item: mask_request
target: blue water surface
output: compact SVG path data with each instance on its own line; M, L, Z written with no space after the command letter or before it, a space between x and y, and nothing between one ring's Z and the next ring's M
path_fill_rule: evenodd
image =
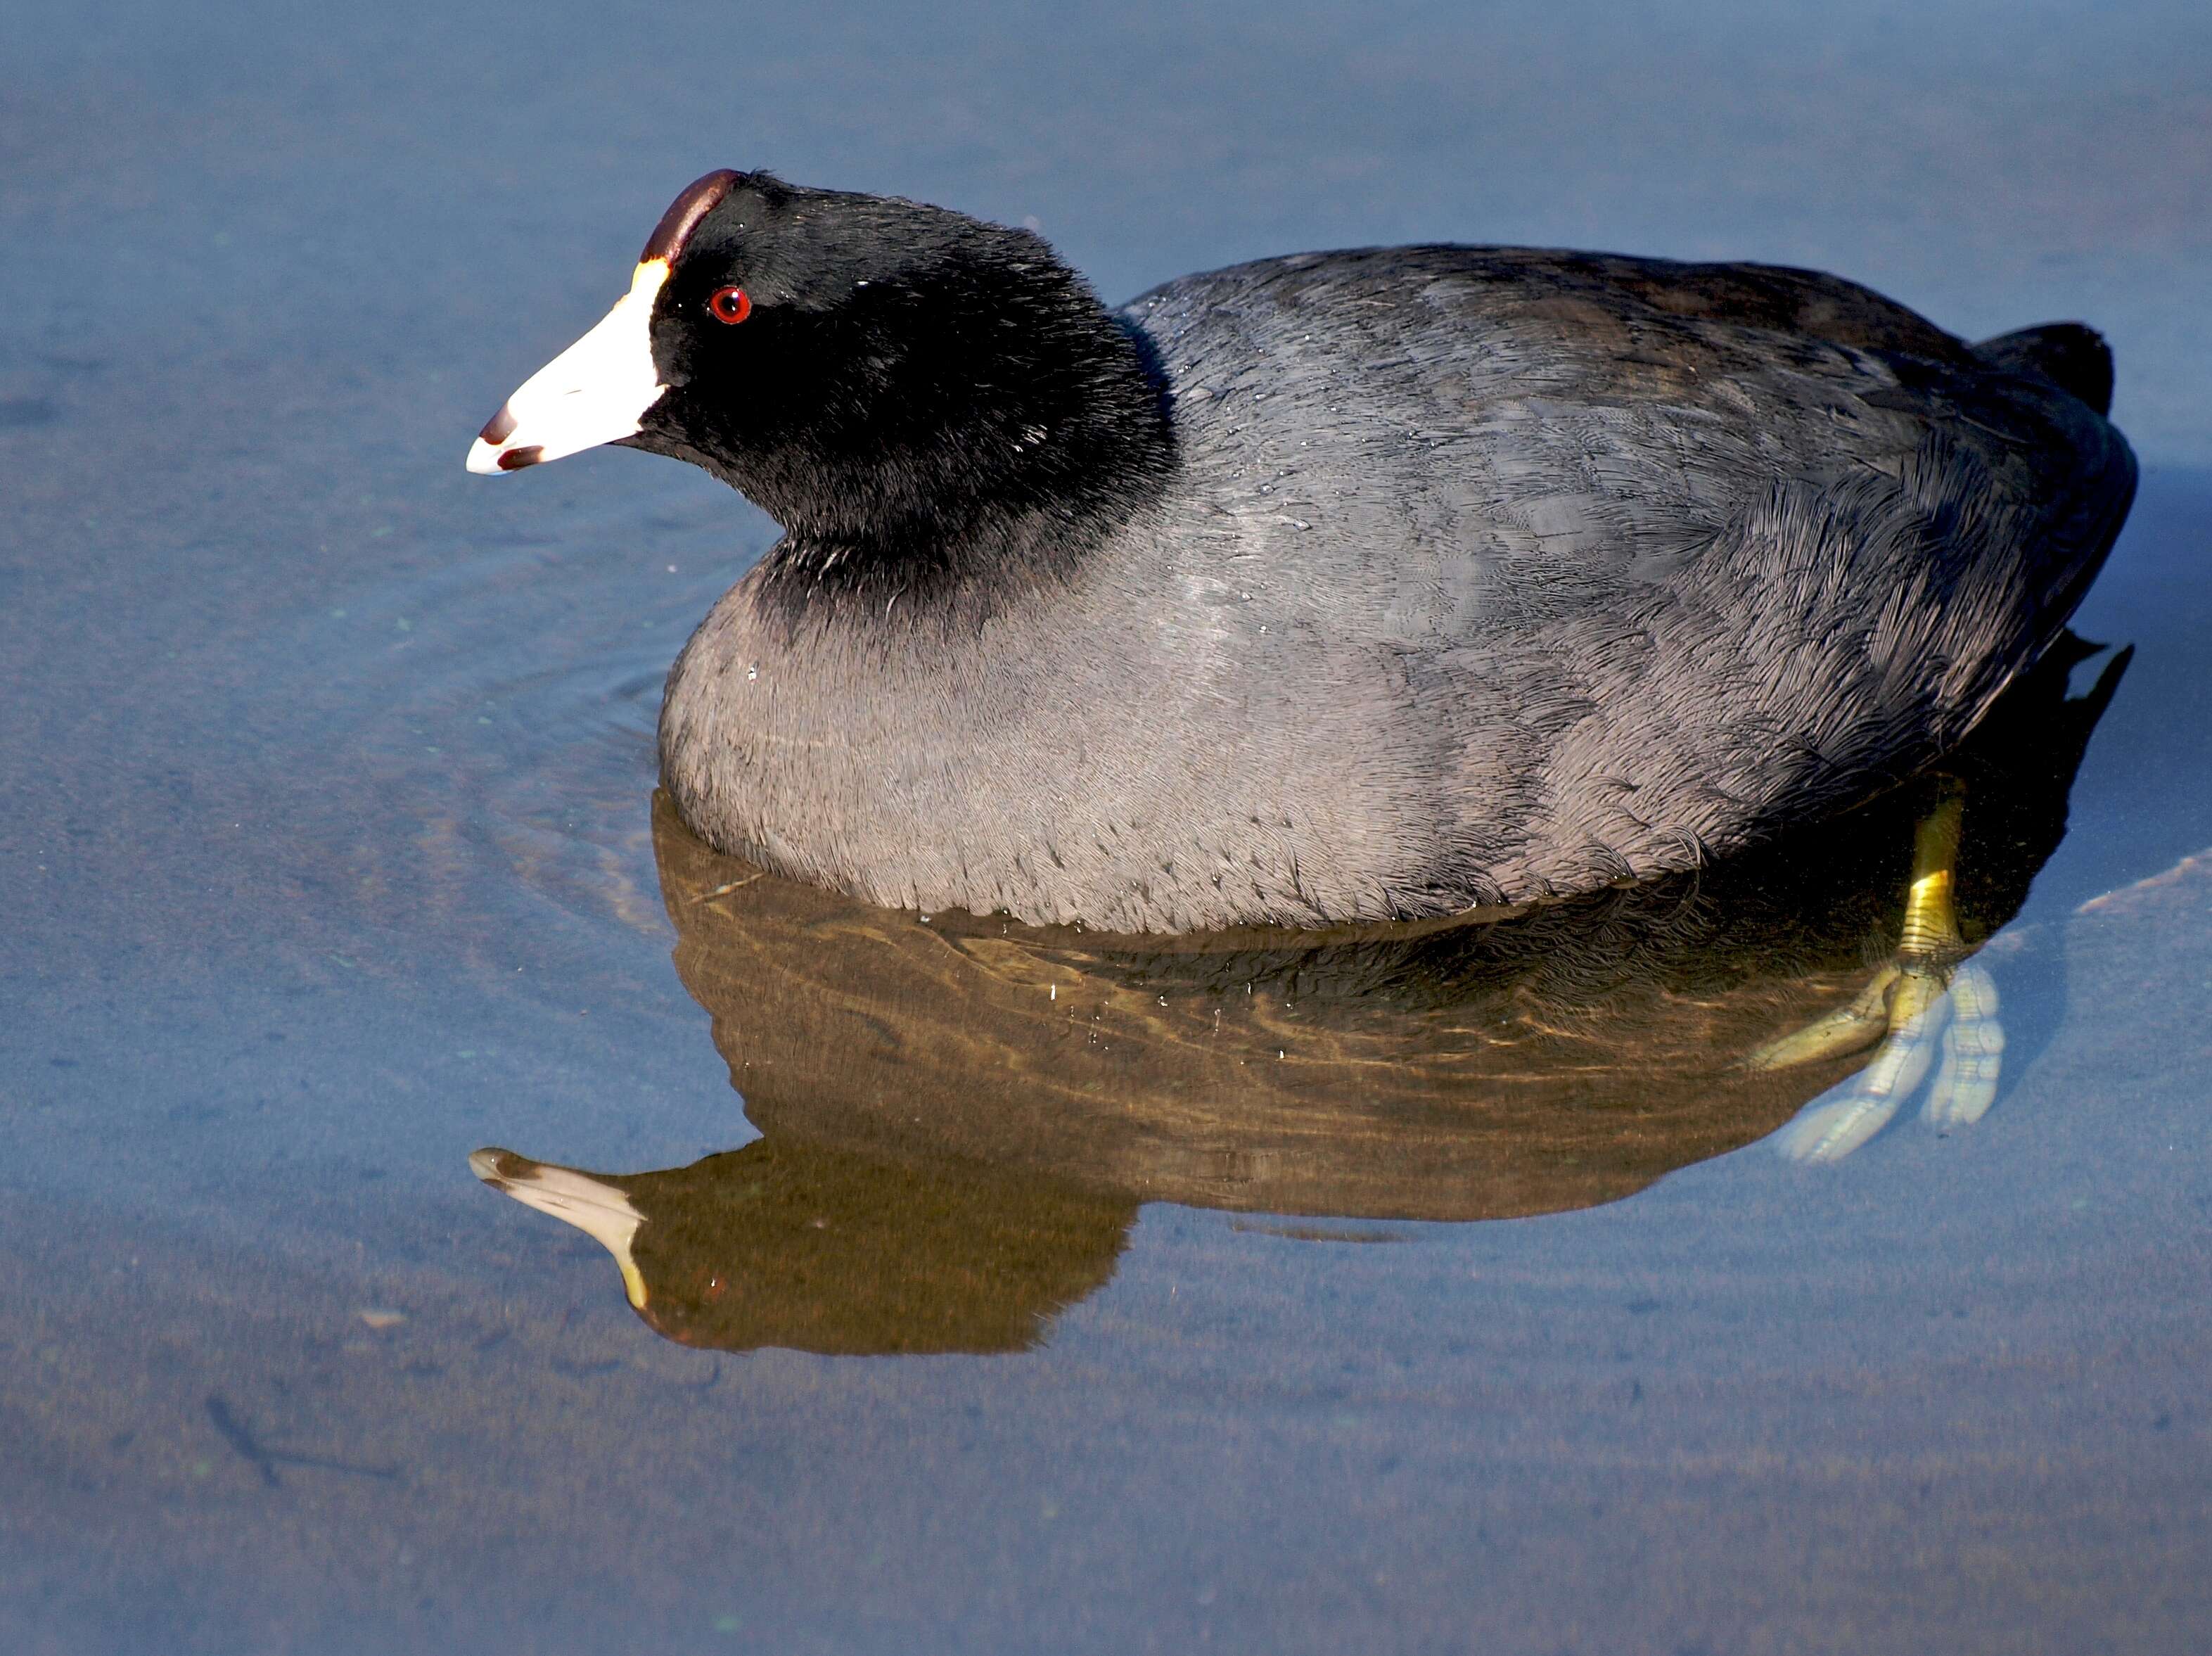
M2195 4L1224 5L199 7L85 0L0 16L0 1647L26 1652L795 1650L805 1652L2195 1652L2212 1639L2212 1321L2204 1306L2212 1152L2212 15ZM1389 1221L1372 1246L1200 1206L1143 1205L1110 1278L1014 1354L887 1358L686 1349L641 1324L599 1245L487 1190L466 1156L493 1142L580 1168L670 1168L753 1138L702 1011L676 977L651 843L652 731L662 672L707 605L774 539L769 521L699 472L611 450L495 485L462 473L466 441L508 389L601 314L674 190L717 165L924 198L1040 228L1113 300L1183 271L1297 248L1427 240L1529 242L1815 265L1868 282L1967 337L2076 316L2107 332L2119 364L2114 415L2145 463L2136 511L2076 628L2138 652L2075 783L2070 831L1986 962L2005 999L2014 1060L1990 1116L1944 1137L1906 1117L1836 1168L1802 1168L1754 1144L1603 1207L1474 1225Z

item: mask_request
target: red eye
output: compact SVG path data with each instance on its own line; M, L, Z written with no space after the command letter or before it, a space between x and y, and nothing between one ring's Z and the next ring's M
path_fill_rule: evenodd
M717 289L708 300L708 308L715 319L726 324L733 325L744 321L751 311L751 301L741 288L732 286Z

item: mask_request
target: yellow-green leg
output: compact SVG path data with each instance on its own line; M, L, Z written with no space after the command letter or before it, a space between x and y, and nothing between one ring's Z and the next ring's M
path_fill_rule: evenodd
M1903 928L1896 956L1848 1007L1763 1048L1751 1061L1756 1068L1779 1068L1879 1046L1844 1097L1806 1110L1778 1135L1777 1146L1793 1160L1828 1161L1846 1156L1881 1129L1925 1078L1941 1044L1942 1059L1923 1112L1937 1126L1961 1125L1979 1119L1995 1097L2004 1043L1995 985L1984 968L1963 960L1954 899L1955 867L1964 801L1954 786L1919 825Z

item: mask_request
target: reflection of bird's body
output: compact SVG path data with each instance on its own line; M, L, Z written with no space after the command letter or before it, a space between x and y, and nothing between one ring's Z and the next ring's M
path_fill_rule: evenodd
M787 537L709 615L672 673L661 728L665 780L702 836L782 871L881 902L1149 930L1414 918L1684 869L1846 806L1941 755L2057 636L2125 515L2134 463L2103 417L2110 362L2088 331L2060 325L1971 348L1866 289L1809 272L1516 250L1415 247L1278 259L1171 283L1111 317L1036 238L933 209L726 174L702 180L670 210L626 304L488 425L471 464L508 467L610 437L701 462L778 516ZM592 437L564 382L601 362L635 331L626 411Z
M659 1333L684 1344L729 1349L781 1346L828 1354L1019 1351L1036 1342L1051 1317L1109 1279L1138 1203L1132 1198L1089 1190L1037 1172L874 1155L811 1142L766 1138L679 1169L611 1177L586 1174L494 1148L476 1152L471 1166L494 1187L587 1232L616 1257L632 1307Z
M1127 1226L1145 1202L1364 1220L1522 1217L1622 1199L1670 1170L1757 1140L1855 1068L1886 1028L1863 991L1897 975L1876 959L1898 944L1914 822L1948 788L1967 789L1954 952L1970 952L2012 916L2063 831L2071 778L2124 665L2116 657L2087 698L2066 699L2071 643L2024 677L1935 782L1903 788L1831 825L1711 871L1489 917L1382 928L1133 938L937 916L929 925L768 874L707 849L658 801L653 841L680 978L704 1009L759 1141L679 1171L590 1175L502 1151L479 1151L474 1165L494 1186L591 1233L615 1255L632 1306L669 1338L732 1349L774 1343L828 1352L1018 1349L1110 1275Z

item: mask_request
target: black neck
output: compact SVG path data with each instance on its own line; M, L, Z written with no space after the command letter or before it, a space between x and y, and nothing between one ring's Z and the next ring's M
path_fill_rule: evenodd
M1066 578L1095 547L1158 501L1176 465L1176 437L1163 380L1147 356L1147 342L1105 311L1085 283L1026 234L976 226L973 232L1011 245L951 248L921 280L861 284L837 307L781 316L756 312L746 384L708 406L687 393L669 429L632 440L697 462L739 489L787 531L759 581L786 609L851 603L917 612L954 597L989 606L1040 583Z

